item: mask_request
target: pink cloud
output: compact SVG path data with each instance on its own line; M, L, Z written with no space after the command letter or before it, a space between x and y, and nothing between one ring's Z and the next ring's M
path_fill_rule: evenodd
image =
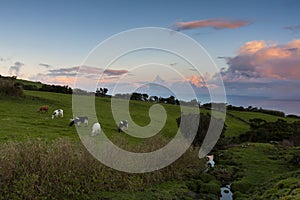
M193 85L198 88L202 87L215 88L218 86L214 84L212 84L206 83L203 77L195 75L188 77L185 78L185 80Z
M215 29L235 29L244 26L249 25L250 23L249 21L241 20L234 20L216 19L207 19L205 20L201 20L185 22L178 22L175 24L175 28L178 30L192 29L199 28L211 27Z
M227 62L230 68L222 72L225 81L235 81L248 80L260 78L260 79L271 78L269 79L300 80L300 39L298 39L285 44L279 45L272 43L268 43L264 41L252 41L248 42L240 48L236 56L231 58L227 58Z

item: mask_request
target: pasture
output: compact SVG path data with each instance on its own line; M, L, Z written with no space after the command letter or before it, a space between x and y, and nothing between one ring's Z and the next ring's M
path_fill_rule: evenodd
M203 174L206 160L198 158L198 149L191 148L179 159L171 165L161 170L143 174L129 174L116 171L103 165L92 157L81 144L75 126L69 126L70 119L74 117L72 113L72 95L34 91L24 91L25 98L5 97L0 97L0 153L0 185L5 199L21 198L30 199L37 196L41 198L90 199L97 199L104 197L110 199L160 199L191 199L195 198L210 199L217 199L220 185L212 175ZM268 144L253 143L247 148L236 146L223 151L224 157L217 158L215 167L212 172L222 177L226 171L232 172L231 176L237 180L233 185L235 196L246 199L254 193L258 199L261 194L268 198L273 198L272 194L289 195L287 190L276 192L279 184L289 187L295 187L294 182L299 180L299 170L287 164L293 154L299 152L298 148L285 150ZM162 105L168 115L165 126L155 136L145 139L137 138L118 132L118 124L114 121L111 109L111 100L107 98L95 98L96 113L102 129L112 141L122 148L138 152L148 152L161 147L168 143L178 130L176 120L180 115L180 107L175 105ZM226 116L226 137L238 136L249 129L249 125L245 122L252 118L260 118L270 121L276 121L278 117L260 113L229 111L230 115ZM129 107L131 116L135 123L141 126L145 126L150 123L149 110L153 103L138 101L131 101ZM52 112L57 109L64 109L64 117L51 119ZM97 121L89 118L89 126L82 125L79 129L86 130L91 133L93 124ZM39 107L47 104L49 108L48 112L38 112ZM202 109L199 111L205 113L211 111ZM98 138L98 135L93 137L88 134L88 138ZM288 178L297 175L296 179ZM286 119L290 121L295 119Z
M18 141L30 138L39 138L47 140L52 140L57 138L66 137L77 140L78 138L75 127L68 127L69 120L73 118L72 111L72 95L46 92L32 91L24 91L26 96L23 98L2 97L0 107L0 122L2 126L0 130L0 141L14 140ZM253 112L226 111L231 114L226 116L226 122L227 128L225 134L227 137L237 136L249 130L249 125L244 122L254 118L260 118L269 121L275 121L279 118L291 122L297 120L290 118L284 118L262 113ZM117 128L118 124L115 124L111 110L111 102L109 98L95 98L95 105L97 116L103 130L110 137L116 137L120 136ZM138 101L131 101L129 107L131 116L135 123L140 126L145 126L150 123L149 110L153 103ZM164 107L168 115L166 123L162 130L156 134L170 139L178 129L176 122L176 118L180 117L180 106L165 104ZM51 119L52 112L60 108L64 110L64 118L59 118ZM49 109L47 113L41 113L37 112L41 105L48 105ZM92 124L97 120L89 121L89 126L84 128L92 130ZM126 135L126 138L136 142L140 140ZM201 109L200 112L207 113L211 111Z

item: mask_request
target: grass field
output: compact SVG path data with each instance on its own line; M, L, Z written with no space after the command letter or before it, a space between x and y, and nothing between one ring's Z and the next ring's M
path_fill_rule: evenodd
M8 182L17 189L12 188L13 194L20 198L31 198L29 191L36 192L45 198L49 198L46 187L56 192L56 197L63 195L70 195L65 199L97 199L101 198L116 199L201 199L216 199L219 186L212 177L201 179L204 161L197 158L198 149L191 149L181 158L169 167L151 173L140 175L131 175L117 172L96 162L84 149L81 144L75 127L68 127L69 121L72 117L72 95L33 91L24 91L25 98L7 97L1 97L0 102L0 151L1 155L0 176L0 184L6 184L1 182L6 176L11 176ZM297 199L297 188L300 178L300 170L286 163L292 158L292 154L299 153L299 148L281 148L268 144L252 143L246 149L238 145L218 153L224 153L223 157L217 158L215 172L230 170L236 180L233 184L236 199L281 199L278 197L288 197L285 199ZM148 144L152 142L155 148L166 144L178 130L176 120L180 115L180 107L173 105L163 105L168 117L165 125L156 136L143 140L119 133L111 111L111 103L109 98L96 98L95 105L97 116L105 133L115 142L125 146L138 146L138 150L143 148L143 143ZM276 121L279 117L261 113L229 111L230 115L226 116L226 137L238 136L249 129L248 121L253 118L259 118L269 121ZM148 102L132 101L129 108L132 119L140 126L145 126L150 122L149 109L153 104ZM52 111L60 108L64 110L64 117L51 119ZM49 113L38 113L38 108L43 105L49 105ZM89 126L80 128L91 131L93 121L90 121ZM10 195L9 188L3 188L9 197L15 197ZM296 119L283 118L290 123ZM205 113L210 112L201 108L200 112ZM195 196L194 193L204 194L204 196ZM55 182L60 186L51 185L51 182ZM82 163L90 163L83 167ZM296 189L290 192L292 187L296 187ZM49 147L45 144L54 145Z
M25 139L31 138L54 139L66 136L73 139L77 137L74 127L68 127L69 120L72 116L71 101L71 95L57 94L53 94L45 92L26 91L25 94L28 95L24 98L9 98L1 99L0 110L0 119L2 126L0 130L0 141L10 140L21 141ZM52 111L59 108L64 109L65 113L64 118L52 119L51 118ZM40 106L47 105L50 107L48 113L41 113L37 112Z
M69 121L72 117L72 95L33 91L25 91L26 97L21 99L15 98L7 98L1 99L0 110L0 120L3 125L0 131L0 140L21 140L30 137L38 137L46 139L52 139L66 136L72 138L77 138L75 127L68 127ZM248 121L253 118L260 118L269 121L275 121L280 118L288 121L289 122L295 121L295 119L287 118L283 118L266 114L254 112L249 112L227 111L232 115L227 115L225 123L227 124L226 136L237 136L245 132L249 129L249 125L243 121L239 120L238 118ZM98 118L104 131L109 134L117 134L117 129L111 111L110 102L110 98L96 98L95 106ZM138 101L132 101L130 105L130 110L131 116L135 123L141 126L145 126L150 122L149 111L150 107L154 104L151 103ZM161 135L168 137L172 137L178 130L176 120L180 115L180 109L177 105L163 105L168 115L166 124L160 132ZM51 119L52 111L59 108L64 109L64 118ZM37 110L41 105L48 105L49 109L48 113L38 113ZM201 108L201 112L205 113L210 112ZM91 128L91 123L88 128Z

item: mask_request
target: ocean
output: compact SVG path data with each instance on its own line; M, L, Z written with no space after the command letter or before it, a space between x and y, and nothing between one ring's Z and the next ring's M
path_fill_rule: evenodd
M230 105L247 107L249 106L266 109L281 111L285 113L286 115L291 114L299 115L300 117L300 100L293 100L277 99L273 99L266 97L245 96L232 95L228 95L226 96L227 100L226 104ZM209 96L201 96L197 98L199 99L202 105L203 104L211 101Z

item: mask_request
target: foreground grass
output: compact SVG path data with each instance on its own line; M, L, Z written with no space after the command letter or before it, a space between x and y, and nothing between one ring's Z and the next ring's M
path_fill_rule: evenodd
M192 149L188 150L181 158L171 165L161 170L142 174L130 174L114 170L105 166L91 156L82 145L64 139L49 142L37 140L22 142L15 142L1 143L0 148L0 191L2 199L45 199L49 198L58 199L82 199L91 198L98 199L107 196L112 197L116 195L135 196L138 200L142 195L157 195L157 197L167 196L168 190L163 188L169 188L170 192L175 198L177 194L183 195L188 191L187 187L179 183L189 177L198 176L203 172L205 161L197 158L197 151ZM184 188L180 191L174 190L168 184L159 186L161 183L171 181L170 185L180 188Z

